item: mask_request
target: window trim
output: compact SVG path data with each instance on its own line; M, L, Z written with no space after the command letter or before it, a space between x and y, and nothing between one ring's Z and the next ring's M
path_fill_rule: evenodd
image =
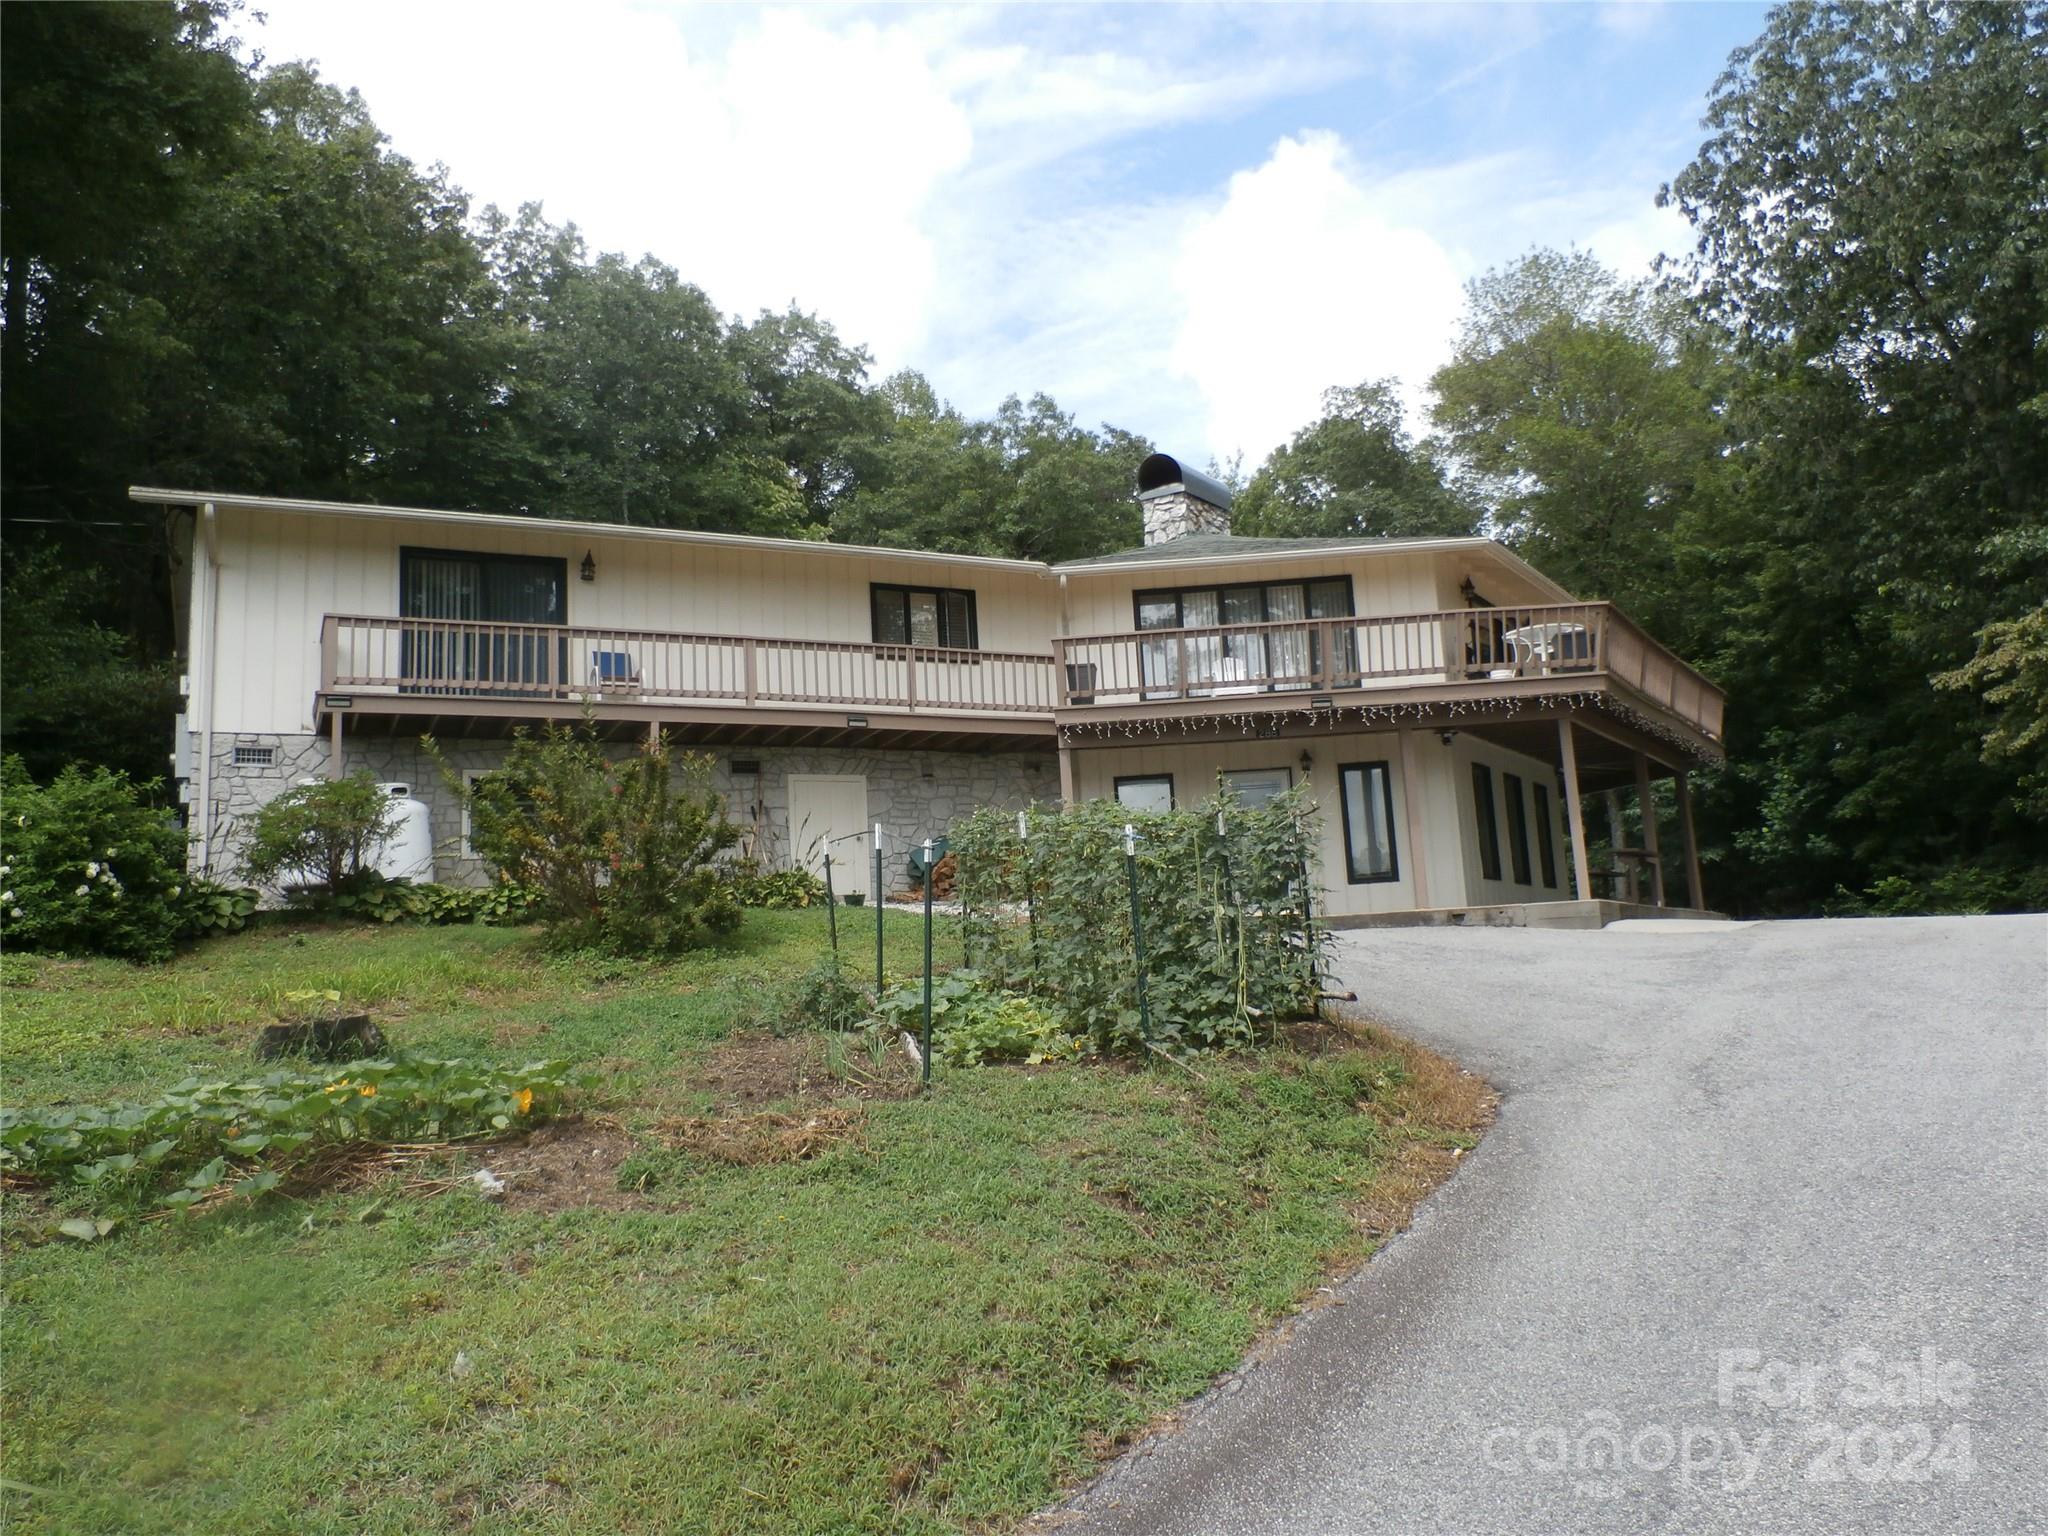
M1529 844L1528 807L1524 780L1521 775L1503 770L1502 785L1507 815L1507 829L1511 872L1514 884L1534 887Z
M1353 885L1395 883L1401 879L1397 828L1393 809L1391 759L1381 759L1338 764L1338 796L1343 826L1345 868L1348 883ZM1388 871L1383 874L1358 875L1353 859L1352 822L1344 778L1355 770L1367 779L1372 769L1379 769L1382 788L1382 810L1387 831Z
M1177 794L1174 776L1171 772L1117 776L1113 778L1112 797L1122 809L1136 809L1122 805L1121 790L1126 784L1141 783L1164 783L1168 789L1169 810L1177 808Z
M870 612L871 642L877 645L910 649L980 650L977 595L974 590L902 583L870 582ZM939 599L940 623L944 624L944 598L951 596L965 597L967 609L968 639L965 645L920 646L910 639L909 594L928 593ZM895 593L903 599L905 641L885 640L879 634L877 599L883 593Z
M1549 788L1540 779L1530 785L1533 791L1538 854L1543 887L1555 891L1559 886L1555 849L1555 833L1553 819L1549 804Z
M1476 829L1479 846L1481 879L1502 883L1502 868L1500 855L1498 810L1494 794L1494 777L1491 765L1477 759L1471 763Z

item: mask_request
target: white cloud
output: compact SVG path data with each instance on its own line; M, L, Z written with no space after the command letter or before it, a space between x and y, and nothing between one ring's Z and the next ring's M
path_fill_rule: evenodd
M734 312L798 301L889 358L901 359L917 348L937 271L924 214L937 187L968 163L974 139L965 108L949 94L918 31L857 20L835 28L805 12L754 12L723 46L692 47L679 15L597 0L574 7L501 4L486 12L450 5L349 4L346 22L326 0L274 0L261 42L275 59L317 52L330 80L359 86L398 150L442 162L479 202L545 201L552 219L576 221L597 248L656 253Z
M1531 145L1495 155L1430 154L1437 130L1550 29L1536 8L968 9L745 9L588 0L574 7L505 0L489 8L411 0L267 0L268 24L254 38L275 59L317 54L330 81L359 87L400 152L443 163L478 202L544 201L551 219L577 222L595 248L658 255L732 313L798 302L873 350L882 371L914 365L967 411L988 412L1005 394L1046 390L1088 424L1108 419L1191 455L1260 457L1316 415L1324 389L1394 373L1418 411L1426 379L1447 354L1465 278L1537 244L1583 243L1625 268L1686 244L1675 216L1653 209L1644 147L1625 140L1568 164ZM1331 85L1371 80L1387 111L1340 139L1316 103L1344 104ZM1299 103L1307 125L1286 138L1253 121L1276 103ZM1384 145L1400 169L1354 158L1362 144Z
M1208 405L1208 446L1221 457L1241 449L1253 464L1318 414L1323 390L1390 374L1403 379L1412 398L1443 356L1462 301L1461 272L1443 244L1403 216L1397 204L1366 182L1338 140L1325 132L1282 139L1262 166L1233 176L1222 205L1187 231L1172 278L1186 312L1171 358L1174 371L1193 381Z

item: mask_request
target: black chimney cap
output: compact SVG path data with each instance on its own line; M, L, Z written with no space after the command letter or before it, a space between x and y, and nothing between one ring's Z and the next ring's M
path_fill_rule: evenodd
M1233 501L1229 490L1211 477L1183 466L1178 460L1164 453L1153 453L1139 465L1137 482L1140 499L1178 487L1194 497L1227 512Z

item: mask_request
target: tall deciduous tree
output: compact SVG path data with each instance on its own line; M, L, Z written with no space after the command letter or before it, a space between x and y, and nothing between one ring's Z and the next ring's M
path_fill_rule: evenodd
M991 420L974 421L941 403L923 376L904 372L887 381L880 392L892 412L886 429L853 452L858 485L834 517L833 536L846 541L1059 561L1136 544L1142 532L1133 496L1135 467L1151 449L1142 438L1110 426L1094 431L1081 427L1048 396L1006 400Z
M1253 476L1234 510L1233 527L1238 533L1288 537L1382 535L1460 535L1476 531L1478 511L1447 484L1443 468L1430 446L1417 443L1409 431L1394 380L1379 380L1326 392L1323 415L1271 455Z
M1496 532L1570 589L1586 597L1612 599L1674 639L1682 636L1698 612L1678 591L1680 531L1723 477L1721 399L1729 374L1717 342L1674 303L1619 279L1588 253L1540 250L1473 282L1452 361L1433 376L1434 421Z
M1723 594L1722 671L1756 721L1753 749L1737 756L1712 813L1734 835L1738 892L1759 904L1798 905L1887 876L1921 880L1963 863L2020 868L2048 859L2040 828L2021 819L2013 764L1980 762L1975 747L1990 722L1972 692L1935 692L1929 675L1961 667L1984 632L2037 606L2044 596L2041 551L1993 563L2015 531L2043 524L2048 455L2048 137L2048 11L2041 4L1864 6L1800 1L1774 10L1759 41L1737 52L1709 102L1707 143L1666 192L1699 232L1689 283L1701 316L1727 328L1747 367L1732 410L1746 496L1713 538Z

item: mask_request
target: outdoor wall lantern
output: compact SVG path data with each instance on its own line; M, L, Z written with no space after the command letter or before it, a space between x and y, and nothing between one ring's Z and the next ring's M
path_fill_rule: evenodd
M587 550L580 565L580 577L583 582L594 582L596 571L593 553Z
M1301 754L1299 760L1300 769L1304 779L1309 777L1313 774L1314 761L1312 752L1305 749Z

